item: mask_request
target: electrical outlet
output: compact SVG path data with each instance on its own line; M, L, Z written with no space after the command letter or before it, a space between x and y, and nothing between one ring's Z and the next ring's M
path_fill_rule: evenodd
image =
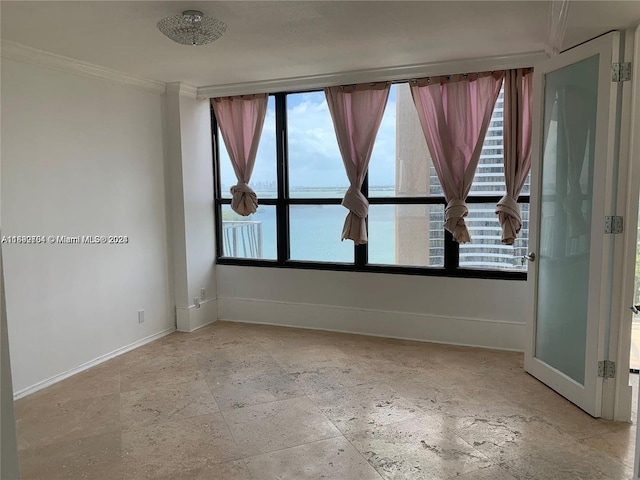
M198 297L194 297L194 304L196 308L200 308L200 302Z
M138 323L140 324L144 322L145 320L144 313L144 309L138 311Z
M206 298L205 288L201 288L200 297L201 300L205 300Z

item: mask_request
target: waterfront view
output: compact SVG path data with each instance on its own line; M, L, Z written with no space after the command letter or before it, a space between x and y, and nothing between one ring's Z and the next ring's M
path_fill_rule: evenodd
M443 203L427 205L419 204L371 205L368 220L368 250L369 264L443 267L444 263L444 205L443 194L429 154L407 84L392 85L388 102L369 165L369 198L438 196ZM343 197L349 187L323 91L287 95L289 198L335 199ZM341 233L348 210L340 205L302 205L289 206L290 258L296 260L353 263L354 249L352 241L341 241ZM523 229L514 246L502 245L501 230L495 211L495 203L469 203L469 214L466 220L473 243L460 245L460 267L517 270L526 270L519 257L526 253L528 228L528 204L522 204ZM224 256L271 259L277 259L276 206L262 204L256 213L246 218L234 213L228 204L222 206ZM470 195L502 195L505 191L502 160L502 92L495 108ZM275 114L275 101L271 96L255 167L250 184L260 199L277 198ZM226 150L220 147L220 176L223 198L230 198L229 189L236 181ZM523 193L528 194L528 184Z

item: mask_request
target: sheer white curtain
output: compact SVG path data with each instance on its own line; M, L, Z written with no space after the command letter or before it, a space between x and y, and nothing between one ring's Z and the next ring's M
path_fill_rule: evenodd
M233 167L238 183L231 188L232 197L231 208L240 215L247 216L255 212L258 206L257 196L248 184L254 167L258 148L267 108L268 98L267 94L257 94L229 97L215 98L211 100L219 127Z
M369 202L360 190L367 171L376 136L380 125L389 94L390 83L380 83L330 87L325 89L325 94L334 125L336 136L350 186L341 204L349 209L342 233L342 239L352 239L356 245L368 243L366 218L368 214Z

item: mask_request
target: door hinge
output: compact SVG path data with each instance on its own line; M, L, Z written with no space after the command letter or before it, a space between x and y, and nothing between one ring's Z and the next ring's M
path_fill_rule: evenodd
M598 377L605 378L615 378L616 364L612 361L607 360L603 361L598 361Z
M612 82L622 82L631 80L632 69L631 68L631 62L621 62L617 63L612 63Z
M618 234L623 233L624 229L624 222L622 216L605 216L605 229L604 234Z

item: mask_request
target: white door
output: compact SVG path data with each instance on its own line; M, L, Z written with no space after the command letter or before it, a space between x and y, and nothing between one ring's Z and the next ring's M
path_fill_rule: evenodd
M614 152L617 84L612 82L612 63L618 61L619 33L613 32L583 44L535 66L534 83L532 194L531 218L536 219L531 225L530 248L535 257L530 264L530 283L534 300L534 313L528 325L525 355L525 370L593 416L601 416L602 378L598 378L598 362L605 359L605 343L610 315L611 275L613 248L612 235L605 234L605 216L613 215Z

